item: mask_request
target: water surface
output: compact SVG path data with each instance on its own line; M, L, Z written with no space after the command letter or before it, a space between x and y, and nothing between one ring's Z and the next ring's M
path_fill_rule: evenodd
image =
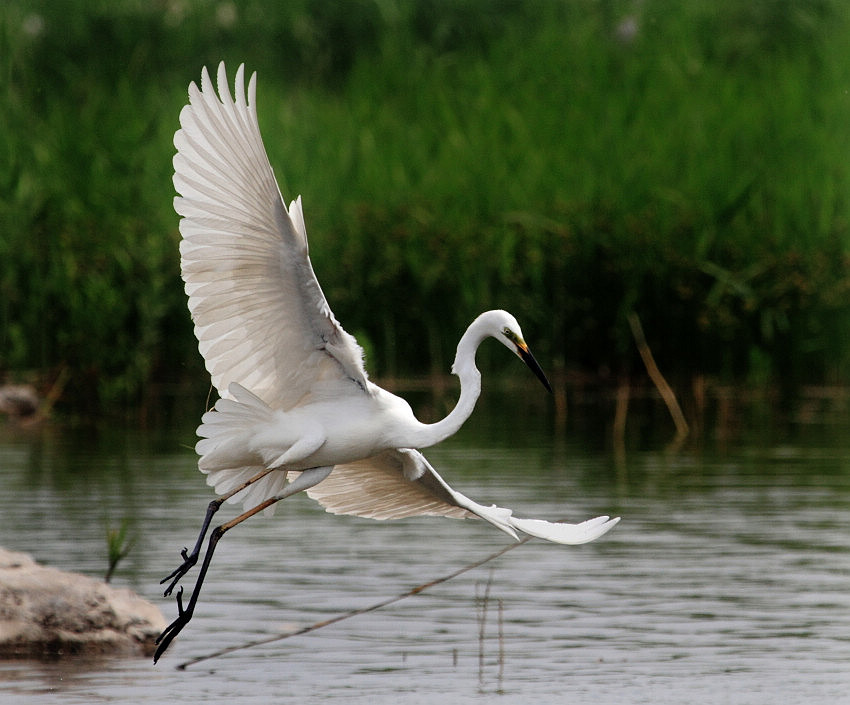
M392 606L314 632L202 662L181 672L175 666L192 658L372 604L457 569L504 546L509 539L482 522L425 518L386 523L328 515L304 496L287 500L274 518L256 517L223 538L192 623L155 668L147 659L58 662L0 661L0 702L67 703L251 702L430 703L838 703L850 701L850 457L842 434L800 428L791 438L750 440L669 455L657 449L631 451L618 463L604 450L550 431L528 432L520 419L514 426L472 426L427 455L455 486L477 500L510 506L521 516L579 520L607 512L623 516L621 524L603 539L581 547L564 547L533 541L484 566ZM172 598L163 598L158 580L176 566L180 547L192 544L210 494L196 468L191 428L154 432L107 429L78 432L49 428L25 433L6 426L0 439L0 544L61 568L102 576L106 566L105 529L127 519L136 544L113 579L157 603L170 620L176 609Z

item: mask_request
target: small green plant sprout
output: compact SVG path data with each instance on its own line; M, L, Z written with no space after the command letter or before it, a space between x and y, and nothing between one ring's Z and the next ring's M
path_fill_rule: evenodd
M127 534L129 523L128 519L125 518L118 529L108 527L106 533L108 553L108 568L104 578L105 582L109 583L114 572L118 565L129 553L132 548L134 541L127 538Z

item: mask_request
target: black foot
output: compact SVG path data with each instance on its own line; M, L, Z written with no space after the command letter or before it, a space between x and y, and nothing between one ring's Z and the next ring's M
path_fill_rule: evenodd
M160 585L171 580L163 595L167 596L171 594L174 588L181 578L197 563L202 545L204 539L206 535L213 517L220 507L225 498L231 495L227 495L223 498L214 500L209 503L199 536L191 554L189 554L187 548L184 547L181 552L183 563L171 573L160 581Z
M155 664L168 647L172 641L189 622L192 616L192 609L184 610L182 599L183 588L181 586L176 595L178 611L178 617L170 624L166 628L157 638L155 642L158 645L153 658Z
M192 554L188 554L187 548L184 547L180 553L184 560L180 566L167 576L160 581L160 585L171 579L170 583L163 593L166 596L170 595L178 582L197 562L199 555L197 551L193 552Z

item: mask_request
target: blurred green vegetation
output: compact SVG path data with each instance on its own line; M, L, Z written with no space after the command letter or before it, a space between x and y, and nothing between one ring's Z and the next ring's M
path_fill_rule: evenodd
M257 71L261 129L286 198L302 193L314 265L337 317L365 343L373 376L448 371L457 339L470 320L485 308L504 307L516 314L544 367L594 378L642 374L626 318L637 312L659 365L676 386L700 374L729 383L794 385L850 382L850 276L850 51L850 5L839 0L696 0L684 3L667 0L372 0L261 2L154 0L6 0L0 14L0 375L36 370L48 380L62 369L71 371L63 403L78 411L143 405L170 384L205 385L179 276L177 218L172 209L171 142L188 83L224 58L232 75L240 62Z

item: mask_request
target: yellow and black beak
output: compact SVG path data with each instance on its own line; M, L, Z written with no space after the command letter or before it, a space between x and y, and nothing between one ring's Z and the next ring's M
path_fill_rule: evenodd
M518 355L534 373L549 392L552 393L552 388L546 376L524 341L519 340L514 342L516 349Z

